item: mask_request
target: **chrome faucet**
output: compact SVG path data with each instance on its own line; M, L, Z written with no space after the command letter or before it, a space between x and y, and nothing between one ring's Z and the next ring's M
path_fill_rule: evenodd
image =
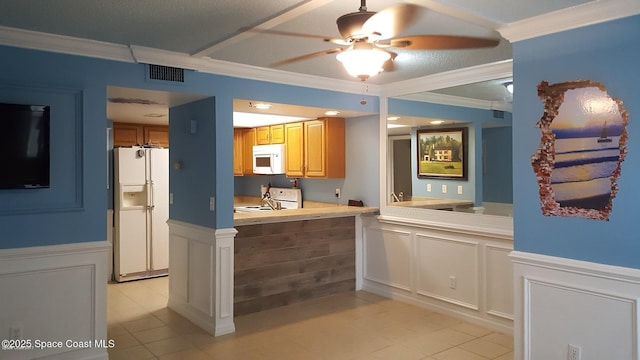
M262 199L261 206L268 206L273 210L280 210L282 209L281 204L279 201L275 201L270 197L270 193L268 192L264 194Z
M403 200L404 195L402 191L397 195L393 192L391 193L392 199L392 201L398 202L402 202Z

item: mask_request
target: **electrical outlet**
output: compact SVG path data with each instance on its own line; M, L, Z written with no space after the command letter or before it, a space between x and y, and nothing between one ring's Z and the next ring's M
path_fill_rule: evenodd
M464 194L463 193L463 189L462 185L458 185L457 189L457 193L460 195Z
M457 285L457 278L454 276L449 276L449 288L452 289L456 289Z
M569 343L568 348L567 360L580 360L581 356L581 348L575 345L570 344Z
M169 193L169 205L172 205L173 203L173 198L174 194L173 193Z
M336 188L335 191L335 196L336 198L340 198L341 196L341 190L338 188Z
M442 187L442 193L447 193L447 185L443 184Z
M427 185L427 192L431 192L432 190L431 185L429 182Z
M210 197L209 201L210 199L209 205L210 211L215 211L215 197Z

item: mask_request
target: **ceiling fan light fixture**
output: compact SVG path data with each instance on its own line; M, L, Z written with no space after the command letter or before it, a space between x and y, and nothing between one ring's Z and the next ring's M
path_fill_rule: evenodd
M361 43L366 44L364 49L356 43L353 48L339 53L336 57L343 65L348 73L352 76L360 78L363 81L383 71L383 64L392 57L388 52L376 49L369 43Z

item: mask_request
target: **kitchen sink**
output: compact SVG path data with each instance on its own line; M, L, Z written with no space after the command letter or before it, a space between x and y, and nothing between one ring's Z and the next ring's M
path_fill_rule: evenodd
M236 207L236 211L239 212L246 212L265 211L273 211L272 207L266 206L242 206L240 207ZM287 209L284 207L282 207L282 211L283 210Z

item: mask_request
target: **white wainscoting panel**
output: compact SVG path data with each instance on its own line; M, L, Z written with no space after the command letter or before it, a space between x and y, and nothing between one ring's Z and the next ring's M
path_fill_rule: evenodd
M189 240L186 238L173 233L170 239L169 248L171 272L169 278L169 288L170 298L176 303L186 303L189 301L188 292L188 282L184 280L189 278L189 263L183 259L189 259Z
M0 338L6 339L11 328L21 328L23 340L31 340L34 345L36 340L63 341L63 348L46 348L27 350L0 350L0 359L30 359L44 357L48 359L108 359L107 349L96 345L94 341L107 341L106 295L109 247L109 241L101 241L36 247L0 250L0 287L1 291L0 320ZM95 345L83 349L73 345L73 341L88 341Z
M439 223L434 225L429 222L405 217L380 216L377 221L366 221L363 237L365 273L362 289L453 316L506 333L513 333L513 295L512 268L509 253L512 248L512 236L503 231L493 234L485 227L476 228L470 225L462 227L449 227Z
M514 360L566 359L569 344L580 347L582 360L599 359L638 360L638 300L640 296L640 270L521 252L512 252L511 257L514 264L515 307Z
M431 236L417 232L416 236L417 274L417 293L423 295L472 309L478 310L478 242L458 240L442 237Z
M488 314L513 320L513 296L505 297L502 293L513 294L513 269L509 255L512 250L510 247L487 245L485 248L484 265L485 283L485 297L486 311Z
M365 266L364 277L367 280L373 281L388 285L401 290L411 291L412 243L412 236L410 232L388 228L377 228L369 227L366 233L366 240L364 244L364 262Z
M233 261L234 251L233 240L237 231L233 229L213 229L169 219L170 263L171 269L168 307L177 312L210 333L216 336L227 334L235 331L233 319Z

